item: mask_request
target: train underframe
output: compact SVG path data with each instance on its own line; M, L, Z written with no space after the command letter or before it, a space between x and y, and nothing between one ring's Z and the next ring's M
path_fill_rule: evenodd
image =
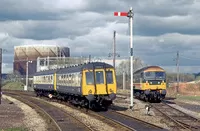
M91 95L85 96L78 95L67 93L69 94L53 91L45 90L41 90L35 89L35 92L37 96L42 96L49 97L51 100L52 98L62 100L70 103L76 106L81 106L79 107L95 110L107 110L110 105L111 105L113 101L116 97L116 94L102 95L95 95L89 94Z
M149 90L144 90L134 89L134 96L139 99L149 102L160 102L164 99L166 95L166 91L165 89L163 90L164 89Z

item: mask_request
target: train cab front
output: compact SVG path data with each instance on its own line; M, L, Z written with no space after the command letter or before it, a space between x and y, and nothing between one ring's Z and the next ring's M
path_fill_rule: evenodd
M85 74L85 84L84 89L86 96L86 97L90 103L94 103L100 106L107 106L111 104L114 99L116 99L116 80L115 73L114 69L110 68L101 67L102 68L96 68L88 70L85 70L83 74ZM101 66L97 66L99 67Z
M159 101L164 99L166 95L166 77L165 72L161 71L152 71L150 72L145 72L144 75L144 86L143 86L145 90L144 92L145 94L148 98L148 99L152 100Z

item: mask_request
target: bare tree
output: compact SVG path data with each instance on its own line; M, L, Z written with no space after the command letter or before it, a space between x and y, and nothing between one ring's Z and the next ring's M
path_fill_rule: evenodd
M125 74L126 79L125 77L126 81L126 85L129 85L130 81L130 60L124 60L126 61L122 61L116 68L117 82L119 88L122 87L123 79L123 72L125 72L126 76ZM141 68L145 66L146 66L140 58L134 58L134 60L133 67L135 72L136 70Z
M124 60L126 61L122 61L116 68L116 71L117 75L122 75L125 70L125 73L129 75L130 75L130 60ZM146 66L140 58L134 58L133 67L135 72L137 69L143 68L141 67L147 66L147 64Z

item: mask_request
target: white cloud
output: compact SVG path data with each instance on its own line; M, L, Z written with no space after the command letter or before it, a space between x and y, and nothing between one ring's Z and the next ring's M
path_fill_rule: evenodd
M42 0L40 0L41 2L42 4L43 2L43 8L47 9L58 10L71 10L75 11L78 10L83 9L87 6L87 2L84 1L86 0L73 0L75 1L67 0L56 0L58 1L50 0L46 1Z
M0 47L1 47L9 51L4 53L4 63L12 64L13 58L13 52L14 46L25 44L52 44L56 43L60 45L70 46L72 55L77 56L83 55L88 56L89 54L107 59L108 54L112 52L113 35L113 31L116 30L117 53L119 53L122 58L129 58L130 52L129 46L128 25L128 17L117 17L113 16L113 11L128 11L130 6L132 6L134 10L134 23L133 28L134 32L133 39L134 55L141 57L147 64L154 65L171 66L175 64L173 60L176 56L177 49L180 53L180 61L181 65L190 66L188 65L196 66L200 65L199 58L199 51L200 47L199 43L200 39L200 29L199 25L200 21L199 16L200 8L199 10L200 1L186 0L172 1L174 0L147 0L143 1L139 0L118 0L112 1L100 0L102 1L82 0L71 1L61 0L56 1L51 0L47 1L41 0L29 1L23 0L19 1L7 0L0 0Z

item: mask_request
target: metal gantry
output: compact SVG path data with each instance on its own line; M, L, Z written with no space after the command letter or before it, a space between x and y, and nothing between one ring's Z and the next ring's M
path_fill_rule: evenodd
M133 106L133 38L132 40L133 35L133 31L132 27L133 21L133 10L131 6L130 9L128 12L114 12L114 16L125 16L129 17L130 23L130 60L131 74L131 85L130 83L131 89L131 96L130 100L131 99L130 107L132 110Z

